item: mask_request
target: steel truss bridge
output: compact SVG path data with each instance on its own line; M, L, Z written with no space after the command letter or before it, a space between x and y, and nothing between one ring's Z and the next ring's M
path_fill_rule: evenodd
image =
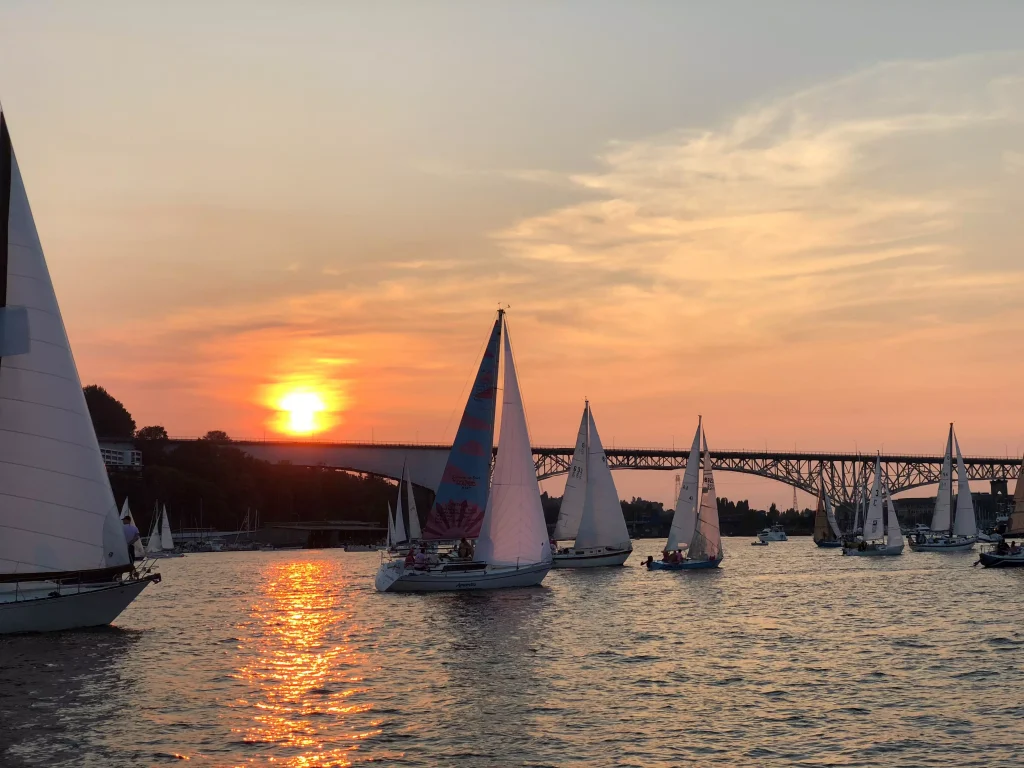
M405 465L413 482L431 489L437 488L451 445L436 444L288 442L284 441L235 441L230 444L257 458L275 463L286 462L297 466L334 468L398 479ZM778 452L737 450L710 452L714 471L744 473L778 481L815 495L822 480L830 497L837 503L850 502L857 485L873 483L875 455L854 453ZM884 454L880 456L881 470L891 492L898 493L938 482L943 456ZM609 464L613 470L641 470L670 471L685 469L688 451L681 450L631 448L605 448ZM965 457L969 479L979 481L1010 481L1019 477L1022 459L1003 457ZM572 461L573 446L561 447L533 447L538 479L542 480L567 473ZM191 441L171 440L172 445Z

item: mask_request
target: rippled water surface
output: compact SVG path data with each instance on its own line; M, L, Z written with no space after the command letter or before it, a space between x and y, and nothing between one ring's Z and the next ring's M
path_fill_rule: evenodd
M470 594L380 595L371 586L378 555L332 551L200 554L163 562L164 583L151 587L107 630L0 639L0 766L141 766L188 761L200 765L342 766L367 762L407 766L934 765L1024 765L1024 625L1024 572L971 568L976 556L909 553L897 558L847 558L800 539L754 549L747 540L726 540L727 558L720 572L647 572L639 563L661 543L642 540L626 568L550 572L542 588Z

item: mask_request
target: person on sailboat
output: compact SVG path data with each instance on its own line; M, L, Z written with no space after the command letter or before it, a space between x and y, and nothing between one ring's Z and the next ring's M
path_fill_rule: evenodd
M474 555L473 546L464 536L460 541L457 550L457 556L461 559L471 560Z
M129 562L134 572L135 556L134 544L142 538L139 530L132 522L130 517L123 518L123 529L128 551Z
M404 560L404 565L407 567L411 567L415 565L416 561L416 555L413 548L411 546Z

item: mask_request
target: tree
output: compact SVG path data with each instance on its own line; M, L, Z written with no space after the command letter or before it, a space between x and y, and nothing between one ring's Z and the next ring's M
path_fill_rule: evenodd
M164 427L159 425L141 427L136 434L136 438L140 440L168 440L168 433Z
M104 388L94 384L84 387L83 391L96 434L101 438L132 439L135 434L135 421L122 403L109 394Z
M201 439L206 441L215 442L230 442L231 440L227 433L221 430L210 430Z

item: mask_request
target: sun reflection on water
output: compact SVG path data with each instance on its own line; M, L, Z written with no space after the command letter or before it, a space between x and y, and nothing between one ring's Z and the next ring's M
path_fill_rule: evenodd
M374 707L367 701L353 701L353 697L367 692L354 672L366 662L364 655L354 650L349 637L361 629L340 601L342 587L330 562L311 561L275 564L265 575L259 601L253 607L249 634L242 647L244 662L236 676L249 685L249 698L236 701L237 706L256 711L247 729L236 729L245 741L261 754L239 765L270 763L287 766L352 766L359 741L380 734L380 722L364 716ZM359 715L364 729L353 730L348 719Z

